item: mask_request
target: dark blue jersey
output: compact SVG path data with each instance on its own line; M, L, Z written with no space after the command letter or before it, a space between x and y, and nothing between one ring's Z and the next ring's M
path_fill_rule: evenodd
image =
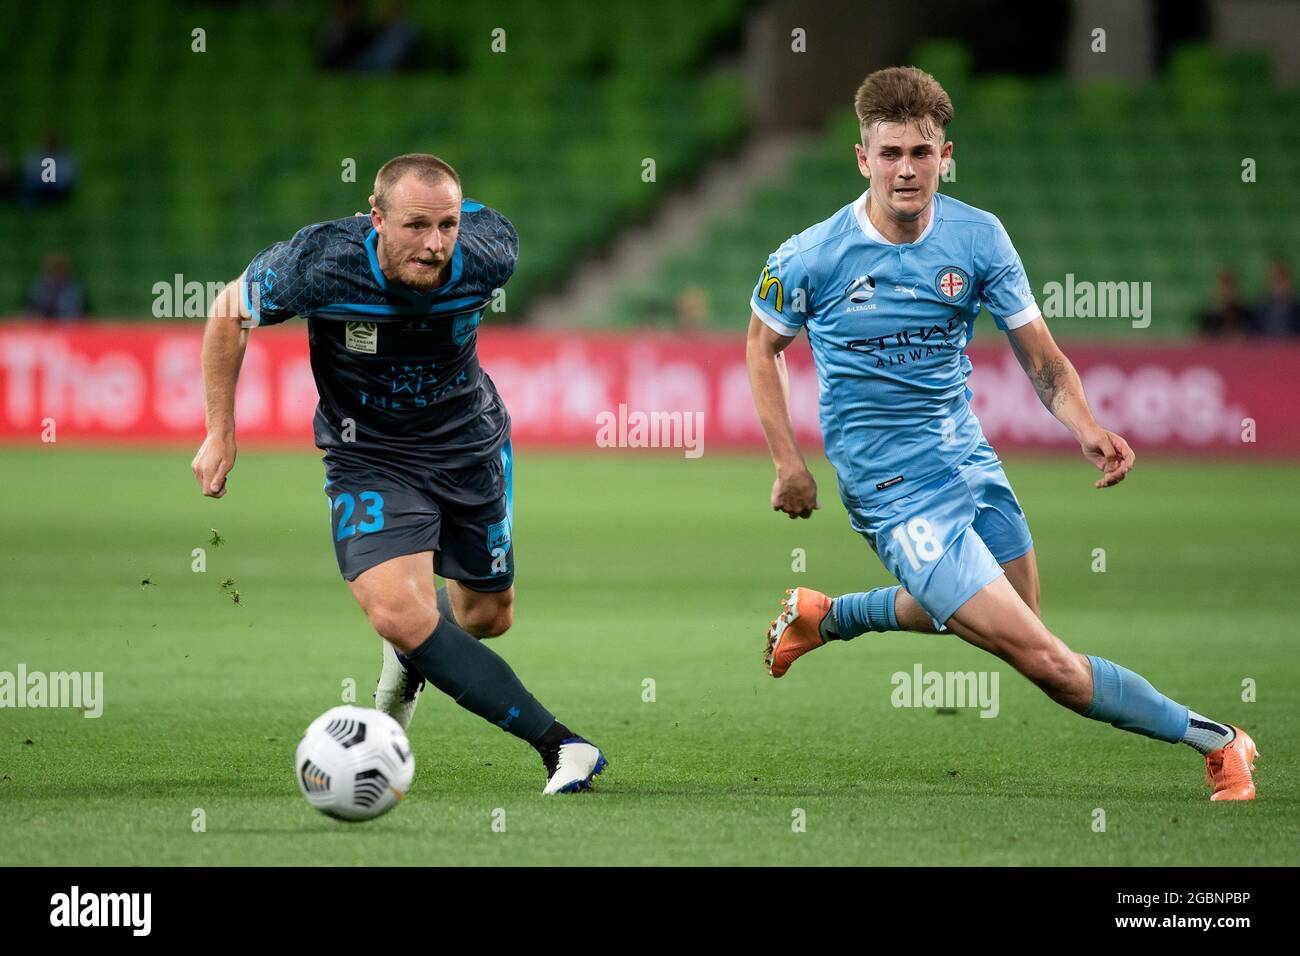
M320 398L314 421L317 447L417 458L433 467L458 468L496 458L510 431L509 415L489 376L478 365L475 332L493 293L511 277L518 255L518 236L512 224L496 210L465 199L448 278L441 286L425 293L389 280L380 270L376 249L377 235L368 216L356 216L307 226L287 241L270 246L255 257L246 270L245 305L257 325L273 325L299 314L307 319L312 367Z

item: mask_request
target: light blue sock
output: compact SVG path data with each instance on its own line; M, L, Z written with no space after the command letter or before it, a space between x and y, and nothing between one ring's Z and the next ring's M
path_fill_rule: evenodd
M1117 728L1169 742L1181 742L1188 727L1188 709L1160 693L1143 677L1104 658L1089 656L1093 682L1093 698L1090 706L1083 716L1112 724Z
M822 635L824 639L850 640L863 633L871 631L892 631L899 630L894 607L899 586L876 588L870 591L846 594L833 600L831 613L823 622Z

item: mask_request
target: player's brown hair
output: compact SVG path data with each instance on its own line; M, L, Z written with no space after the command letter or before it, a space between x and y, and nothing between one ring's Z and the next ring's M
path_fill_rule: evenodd
M410 153L397 156L385 163L377 173L374 185L375 206L382 212L386 211L389 194L392 188L408 173L413 174L426 185L437 185L447 180L454 181L459 191L461 184L459 176L449 164L432 154Z
M859 121L863 145L867 144L869 129L877 123L916 121L926 137L940 136L953 119L954 111L949 95L932 75L915 67L889 67L869 74L859 87L854 98L854 107Z

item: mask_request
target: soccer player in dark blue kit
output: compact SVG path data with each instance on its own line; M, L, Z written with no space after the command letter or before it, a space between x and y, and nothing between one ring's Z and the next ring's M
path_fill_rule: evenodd
M207 434L191 465L205 496L222 498L236 456L234 390L250 326L272 325L301 314L308 322L311 363L320 398L314 421L316 445L323 450L332 534L340 571L385 646L376 704L407 727L421 686L426 680L464 707L536 747L547 770L545 793L585 791L607 762L598 748L563 725L529 693L505 661L478 640L503 634L512 625L514 561L512 539L510 418L476 355L476 330L493 292L510 278L518 256L518 236L507 218L481 203L462 198L459 176L448 164L429 154L405 154L385 163L376 177L371 213L307 226L288 240L264 249L214 303L204 334L203 355ZM435 571L448 583L435 589Z

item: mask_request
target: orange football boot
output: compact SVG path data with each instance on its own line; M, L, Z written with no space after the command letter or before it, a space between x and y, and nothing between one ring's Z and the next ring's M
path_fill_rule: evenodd
M831 610L831 599L823 593L800 587L786 591L787 597L782 603L782 609L777 619L772 622L767 632L767 641L764 659L770 674L775 678L781 678L797 658L825 643L820 634L820 623Z
M1251 737L1239 728L1234 726L1235 736L1232 742L1208 754L1206 758L1206 782L1213 790L1210 800L1217 801L1253 800L1257 794L1252 775L1255 759L1258 753L1255 743Z

